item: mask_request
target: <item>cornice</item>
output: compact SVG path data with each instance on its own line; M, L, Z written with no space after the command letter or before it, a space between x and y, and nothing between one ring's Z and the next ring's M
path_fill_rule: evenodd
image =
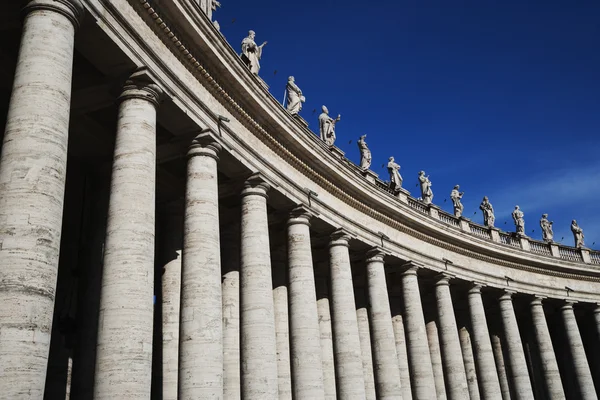
M228 93L193 53L193 50L187 47L169 25L157 12L147 0L127 0L138 10L147 21L151 22L151 26L158 36L197 79L218 99L253 133L273 151L294 168L325 189L331 194L355 209L399 231L425 242L471 258L515 269L552 276L596 282L600 282L600 270L596 271L591 270L571 272L574 268L593 267L589 265L554 259L527 252L522 255L539 264L548 263L548 266L541 267L523 264L498 258L504 256L500 251L514 251L515 249L499 248L499 244L488 242L477 244L481 239L474 236L457 240L466 245L472 245L484 248L489 252L495 252L499 256L490 256L431 236L400 222L393 217L377 210L357 199L312 168L266 130ZM407 215L419 221L425 219L412 209L397 210L395 217ZM436 225L437 221L424 221L423 224ZM252 84L247 77L243 80L247 84ZM426 227L433 231L438 228ZM399 208L400 204L391 205ZM388 194L387 201L392 200Z

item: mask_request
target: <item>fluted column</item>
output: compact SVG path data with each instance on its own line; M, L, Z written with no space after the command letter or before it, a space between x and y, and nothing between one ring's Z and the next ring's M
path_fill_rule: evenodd
M188 152L186 193L185 200L181 302L179 398L183 400L200 398L213 399L222 398L223 392L222 306L219 219L219 207L217 169L218 157L221 147L209 133L202 133L193 140Z
M292 372L294 399L324 399L322 359L321 354L319 322L310 235L310 221L311 215L305 207L299 207L292 212L287 224L289 283L290 334L291 350L291 357L293 361Z
M535 297L530 304L531 309L532 323L540 356L542 373L545 389L549 400L561 400L565 399L565 395L563 387L556 357L552 343L546 318L542 302L543 297Z
M531 382L528 371L523 347L513 306L512 297L513 292L507 291L500 297L499 302L503 329L506 341L507 350L510 367L510 377L516 393L519 393L520 399L534 399Z
M337 400L336 390L335 367L333 345L333 338L329 294L328 283L326 277L322 277L316 281L318 298L317 307L319 322L320 342L322 361L324 396L325 400Z
M154 257L155 223L156 119L156 109L161 92L160 88L151 82L144 70L133 74L127 82L120 97L116 139L114 153L101 289L94 392L94 399L123 399L148 398L150 394L152 361Z
M451 276L444 274L439 277L436 283L436 298L441 350L443 364L448 398L452 400L460 400L469 398L469 392L464 365L452 300L449 283Z
M574 302L568 300L561 309L561 312L569 348L573 362L573 366L577 382L577 386L582 400L597 400L598 398L595 389L594 384L581 337L573 308Z
M410 378L410 372L408 362L407 347L405 335L404 320L402 314L397 310L392 318L392 322L394 331L395 345L397 354L402 394L402 400L412 400L412 392ZM396 307L400 308L398 304L394 304L393 306L396 311ZM397 298L397 303L401 303L401 300Z
M357 319L351 268L349 256L349 244L350 236L341 229L332 234L329 246L330 256L330 268L331 290L335 361L338 394L339 398L347 400L364 400L366 396L365 390L360 342Z
M43 397L51 335L57 278L66 174L73 58L75 32L84 13L80 0L25 0L22 35L8 111L0 161L0 244L0 393L7 398L34 399Z
M468 293L468 299L473 335L473 347L477 371L477 375L479 379L480 393L483 400L502 400L501 391L495 364L485 312L481 295L481 285L475 283Z
M366 266L370 317L370 323L372 335L373 353L376 388L378 399L402 399L402 393L394 333L386 280L384 262L384 252L378 248L373 248L367 252Z
M406 271L402 273L402 289L404 308L404 316L405 330L409 363L410 368L413 397L420 400L436 399L436 391L428 340L425 324L417 274L418 267L413 263L409 263L409 267Z
M165 263L163 269L162 280L162 400L178 400L179 348L181 282L181 271L183 239L183 208L180 202L169 204L163 218L163 223L161 228L163 240L163 259Z
M241 345L242 361L241 365L242 395L243 400L278 400L278 380L274 312L268 222L267 215L267 192L270 186L255 174L245 182L245 187L242 192L241 229Z

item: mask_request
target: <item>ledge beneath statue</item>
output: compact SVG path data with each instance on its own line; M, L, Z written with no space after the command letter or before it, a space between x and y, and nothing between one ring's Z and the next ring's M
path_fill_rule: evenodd
M331 151L333 155L340 159L344 159L345 158L345 154L341 149L337 147L332 145L333 146L329 146L329 150Z
M374 184L375 184L377 180L379 175L373 171L372 171L368 169L363 169L362 171L361 169L361 174L370 182Z
M305 128L308 128L308 122L302 118L299 114L290 114L294 119L295 120Z

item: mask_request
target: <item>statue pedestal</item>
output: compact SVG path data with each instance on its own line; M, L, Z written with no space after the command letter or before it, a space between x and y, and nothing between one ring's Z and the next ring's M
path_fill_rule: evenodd
M529 240L527 236L526 235L518 234L517 233L517 238L520 240L521 248L526 251L531 251Z
M469 223L470 221L470 219L460 216L459 219L460 227L462 231L469 233L471 232Z
M334 146L330 146L329 149L332 153L335 156L340 159L343 159L345 154L342 150Z
M410 192L402 188L399 188L396 194L396 197L402 202L406 204L408 204L408 196L410 196Z
M378 174L368 169L361 171L362 175L370 182L375 184L378 177Z
M439 219L439 212L440 208L432 203L430 203L429 205L428 203L429 211L429 215L434 218L437 219Z
M258 80L261 85L267 90L269 90L269 86L268 85L260 76L256 75L254 75Z
M308 126L308 122L302 118L299 114L292 114L292 117L304 127L307 128Z
M497 242L499 243L500 241L499 228L494 227L490 227L490 233L492 240L492 241Z
M588 248L582 247L578 250L580 250L583 262L589 264L591 264L590 250Z

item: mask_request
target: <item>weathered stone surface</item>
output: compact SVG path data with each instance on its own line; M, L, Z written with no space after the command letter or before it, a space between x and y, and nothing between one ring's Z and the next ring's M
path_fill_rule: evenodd
M469 399L474 400L480 400L480 395L478 383L472 344L471 335L467 327L462 326L459 330L459 338L463 356L464 366L469 392Z
M443 367L442 362L438 328L437 324L435 320L431 320L426 323L427 342L429 347L431 360L434 379L436 396L438 400L447 400Z
M394 335L400 375L400 379L402 391L402 400L412 400L412 393L410 377L410 373L408 361L407 346L405 334L404 320L402 314L398 312L392 317L392 321L394 330Z
M336 389L335 367L333 345L333 335L331 318L330 303L328 295L328 282L323 276L316 281L318 298L317 303L317 308L319 320L320 342L322 362L324 397L327 400L337 400Z

